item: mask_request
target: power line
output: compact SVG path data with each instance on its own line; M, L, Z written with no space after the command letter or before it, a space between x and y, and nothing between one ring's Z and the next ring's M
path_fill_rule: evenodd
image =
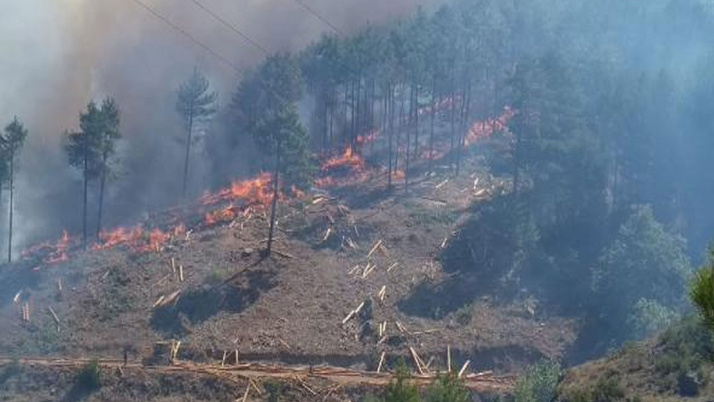
M327 25L339 35L344 36L344 33L327 19L307 5L301 0L292 0L299 4L303 8L315 17Z
M205 6L197 0L190 0L190 1L217 20L227 27L240 36L249 43L260 50L266 55L271 54L266 48L262 46L240 30L234 25L227 21L219 15L210 9Z
M199 46L224 63L237 72L242 73L245 71L236 65L227 58L216 51L180 27L140 0L131 0L136 4L151 14L156 19L166 24L176 31L180 33Z

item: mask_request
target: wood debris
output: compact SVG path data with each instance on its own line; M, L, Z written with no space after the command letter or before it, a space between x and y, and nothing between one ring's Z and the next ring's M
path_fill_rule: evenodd
M362 279L364 279L376 268L376 264L371 264L371 262L367 262L369 263L365 266L362 276Z
M436 189L439 189L449 182L449 179L448 178L446 179L440 183L435 186Z
M395 324L400 332L405 333L403 334L407 334L409 333L406 328L401 322L397 321L396 320Z
M371 257L371 256L378 248L382 243L383 240L381 239L372 247L367 256L367 258Z
M280 338L278 338L278 340L286 349L291 350L291 346L282 339Z
M52 306L48 306L48 309L52 316L57 326L58 332L59 330L60 320L57 315Z
M58 278L57 281L57 289L59 294L61 294L63 291L63 283L61 278Z
M470 364L470 360L467 360L462 367L457 376L457 378L461 378L463 374L466 370L469 364Z
M362 302L357 308L353 310L343 319L342 324L344 324L346 323L357 314L358 314L360 310L364 307L365 303L366 302Z
M355 265L348 273L348 275L352 275L355 271L356 272L360 267L359 263L358 265Z
M381 302L385 302L384 301L386 297L386 285L383 285L379 292L377 296Z
M377 369L377 371L375 372L380 373L381 371L381 369L385 359L386 352L384 350L381 354Z
M382 337L377 343L377 345L381 345L383 343L387 340L387 336L386 335Z
M444 249L446 247L448 239L448 237L445 237L443 241L440 246L441 249Z
M221 367L224 367L225 365L225 363L227 355L227 351L225 350L224 350L221 363Z
M335 224L335 220L334 219L331 215L332 214L327 213L326 215L330 224L334 225Z
M241 400L241 402L247 402L247 398L249 394L249 392L251 388L250 381L246 388L245 392ZM236 402L238 401L237 399Z
M389 273L392 269L397 267L399 264L400 263L396 262L392 264L391 264L389 268L387 269L387 273Z
M420 374L424 375L425 373L423 365L423 362L413 348L414 347L409 347L409 350Z
M16 293L16 294L13 298L13 303L16 304L18 303L22 292L22 290L21 290Z
M163 295L161 295L154 304L153 307L154 308L158 307L163 301L165 298L165 296Z
M447 372L451 372L451 350L450 345L447 345Z
M389 253L384 244L380 244L379 249L383 254L385 257L389 257Z
M379 324L378 326L378 330L380 339L383 337L386 331L386 329L387 321L383 321L385 322Z
M173 303L177 301L179 296L181 292L181 290L180 289L173 292L167 296L163 295L155 302L153 308L162 307L166 306Z
M324 236L323 237L322 241L324 242L328 239L330 235L332 230L328 227Z
M25 302L23 306L22 307L22 317L23 321L28 322L30 321L30 307L28 302Z
M179 278L180 282L182 282L184 281L184 277L183 266L181 265L179 265L178 270L179 274Z
M272 249L272 252L276 253L276 254L285 258L291 259L295 258L294 256L286 252L275 249Z

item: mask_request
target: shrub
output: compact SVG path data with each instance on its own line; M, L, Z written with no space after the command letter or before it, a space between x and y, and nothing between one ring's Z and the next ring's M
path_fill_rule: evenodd
M445 375L440 375L434 383L427 391L425 400L428 402L468 402L471 400L469 391L464 386L461 380L457 377L455 373L452 372Z
M517 380L515 388L515 402L550 402L556 397L556 388L560 380L562 370L559 364L551 361L541 361L528 369L526 373Z
M628 321L636 337L645 337L659 331L663 330L668 327L678 318L678 314L674 311L653 300L641 298L634 306L628 318Z
M99 362L95 359L87 363L80 371L77 376L77 381L78 385L87 390L95 390L101 387L101 372L98 363Z
M396 374L396 379L387 386L385 394L385 402L420 402L418 390L416 386L409 384L410 373L404 361L405 360L400 360L397 367Z

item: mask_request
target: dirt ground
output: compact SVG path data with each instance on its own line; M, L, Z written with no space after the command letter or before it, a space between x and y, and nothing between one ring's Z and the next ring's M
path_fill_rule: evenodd
M472 280L462 272L445 272L439 258L460 226L471 217L470 205L503 192L509 183L490 175L477 158L464 166L458 179L448 174L448 166L412 181L408 193L400 182L391 194L386 192L384 175L326 192L319 190L300 201L282 202L279 212L279 229L272 258L262 258L268 227L264 212L256 208L229 223L194 232L164 247L161 251L137 254L123 248L85 252L62 264L34 270L21 263L0 271L0 320L4 322L0 340L0 355L46 355L119 357L125 347L131 349L131 359L145 359L152 355L156 343L177 339L185 346L179 358L200 361L219 359L223 350L238 350L242 360L309 364L329 364L375 370L384 351L388 367L400 356L410 359L410 346L434 369L445 368L447 344L451 348L454 366L470 360L470 371L514 372L543 357L559 359L574 340L577 327L573 321L534 310L521 302L502 303L489 296L489 289L480 289L475 300L445 300L447 308L426 310L414 300L421 294L448 284ZM21 320L21 306L27 302L31 315L29 323ZM342 322L364 302L358 314ZM479 269L464 262L464 269ZM12 298L22 289L17 304Z

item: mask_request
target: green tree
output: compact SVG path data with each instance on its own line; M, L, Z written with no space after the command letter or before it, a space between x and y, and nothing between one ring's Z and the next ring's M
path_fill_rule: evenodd
M99 155L98 162L98 177L100 184L98 206L98 212L96 236L98 240L102 229L102 218L104 206L104 198L107 178L111 176L113 172L112 165L112 158L116 151L115 142L121 138L121 134L119 130L120 120L120 112L113 98L107 98L102 102L101 112L102 124L103 128L99 136L97 144L97 151Z
M647 206L635 207L629 217L622 225L612 243L603 250L598 267L594 272L594 285L602 304L602 310L607 314L607 321L613 324L626 322L627 316L633 312L639 300L646 299L671 308L676 309L683 306L683 298L691 272L689 260L685 252L685 243L681 237L667 232L655 218L651 208Z
M271 206L269 234L266 253L269 257L271 252L274 230L276 208L280 189L280 179L282 174L284 189L289 189L293 186L304 188L309 184L312 171L308 146L307 132L301 124L293 104L285 104L283 108L272 114L263 117L258 123L254 133L257 142L267 155L273 156L275 160L273 173L273 196Z
M5 135L2 140L3 144L3 152L6 156L9 167L9 171L7 177L9 184L9 211L8 234L8 262L12 262L12 244L13 224L14 190L15 166L17 162L17 156L22 147L27 136L28 132L20 121L15 117L12 122L5 127Z
M514 393L516 402L552 402L555 398L558 384L562 375L562 370L559 364L551 361L542 361L529 368L525 374L519 377L516 383Z
M403 360L400 360L396 370L396 377L394 381L387 385L385 396L385 402L420 402L419 392L416 386L408 382L411 376L407 367Z
M191 146L193 141L193 132L196 125L206 123L210 117L216 113L215 105L217 94L209 90L210 84L206 77L201 74L197 69L194 69L192 76L180 86L177 92L177 98L176 109L183 121L186 131L184 164L182 186L182 201L186 198Z
M427 402L467 402L471 401L471 397L469 391L464 387L463 383L454 372L450 372L444 375L440 375L437 379L427 390L425 400Z
M88 191L90 182L96 180L100 181L98 208L97 237L101 229L101 222L106 181L112 172L113 156L115 152L115 143L120 137L119 127L120 121L120 113L115 101L111 98L106 98L99 107L93 100L88 104L86 112L80 113L80 131L65 133L66 139L65 149L71 166L81 170L83 178L83 244L86 249L87 242L88 212Z
M88 104L86 112L80 113L80 130L77 132L68 132L65 134L67 142L65 146L65 150L68 155L70 165L78 169L82 172L83 180L83 216L82 220L83 234L83 245L85 249L87 245L88 192L89 182L97 178L99 170L97 168L100 164L101 153L99 152L102 133L104 129L103 119L101 110L93 101Z
M708 252L708 257L706 262L702 268L696 273L689 289L689 296L692 302L697 309L706 326L714 333L714 245L710 245Z

